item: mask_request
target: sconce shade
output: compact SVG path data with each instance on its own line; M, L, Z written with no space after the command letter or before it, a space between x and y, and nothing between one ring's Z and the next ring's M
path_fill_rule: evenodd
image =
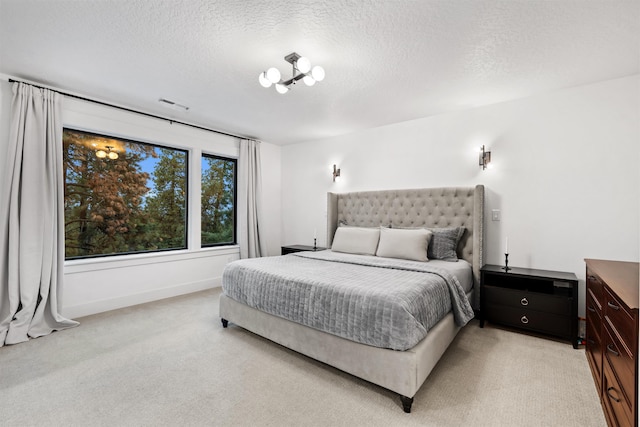
M491 161L491 152L489 151L485 151L485 147L484 145L480 148L479 157L479 167L480 165L484 171L489 165Z
M340 170L334 163L333 168L333 182L336 182L340 177Z

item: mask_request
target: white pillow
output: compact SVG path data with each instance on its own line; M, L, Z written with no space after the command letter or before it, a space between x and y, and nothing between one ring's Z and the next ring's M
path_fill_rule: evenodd
M376 228L352 227L345 226L338 227L335 233L331 249L332 251L367 255L375 255L380 235L380 229Z
M427 250L432 233L425 229L404 229L380 228L380 239L376 255L381 257L396 258L419 261L428 261Z

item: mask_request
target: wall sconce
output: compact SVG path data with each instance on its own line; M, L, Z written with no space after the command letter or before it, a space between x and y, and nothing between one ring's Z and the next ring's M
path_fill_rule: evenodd
M100 158L101 159L108 157L109 159L114 160L118 159L119 156L117 152L113 151L112 150L113 146L106 146L104 147L108 150L106 152L104 149L100 149L96 151L96 157Z
M340 179L340 170L334 163L333 168L333 182L339 181Z
M274 84L277 92L281 94L287 93L290 89L291 85L295 85L298 80L302 79L307 86L313 86L315 83L323 80L325 76L325 72L323 68L319 66L312 67L309 59L294 52L283 58L292 65L292 77L287 80L282 80L280 71L277 68L273 67L259 74L259 82L263 87L267 88Z
M489 165L491 161L491 151L485 151L485 147L483 144L482 146L479 153L479 167L480 165L484 171Z

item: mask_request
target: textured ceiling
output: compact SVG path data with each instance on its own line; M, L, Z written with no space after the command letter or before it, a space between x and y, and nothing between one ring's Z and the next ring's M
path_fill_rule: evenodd
M37 82L131 108L277 144L301 142L412 119L519 98L547 91L640 73L640 1L597 1L395 0L272 1L224 0L0 0L0 73ZM292 67L282 58L294 51L325 67L326 79L310 88L300 83L284 96L258 85L258 73L276 65L287 79ZM157 100L166 98L191 107L186 113L165 108Z

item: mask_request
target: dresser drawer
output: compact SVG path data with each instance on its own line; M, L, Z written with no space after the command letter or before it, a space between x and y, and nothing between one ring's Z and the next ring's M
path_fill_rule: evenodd
M588 268L587 267L586 288L591 291L601 306L604 299L604 285L601 279Z
M599 301L591 290L587 288L586 297L586 313L588 317L591 314L597 314L601 319L602 313L602 301Z
M587 322L586 329L586 354L589 360L593 373L594 379L596 379L596 388L600 391L603 359L602 349L603 350L601 338L599 334L600 327L594 327L594 324Z
M591 324L594 330L600 331L602 323L602 314L598 305L596 301L594 300L593 295L587 292L586 299L586 323Z
M609 365L606 361L603 365L604 369L603 374L603 388L602 401L609 415L616 422L609 425L620 426L634 426L632 407L628 403L624 398L621 391L621 388L614 375Z
M633 406L633 401L635 394L635 363L633 358L620 343L617 337L609 329L608 325L604 328L602 346L602 350L608 363L615 374L623 395L629 406Z
M636 326L634 322L634 318L619 301L615 296L610 293L608 289L605 289L605 302L603 307L605 319L609 319L607 323L612 327L613 332L617 333L622 345L624 345L632 356L636 354Z
M536 311L525 308L520 308L508 306L492 305L487 305L489 313L487 317L490 321L529 330L558 336L564 338L571 338L571 323L569 316L563 316Z
M507 289L502 287L486 286L482 289L485 293L485 300L488 305L502 305L517 308L524 308L530 310L538 311L567 316L571 311L571 299L568 298L520 290Z

